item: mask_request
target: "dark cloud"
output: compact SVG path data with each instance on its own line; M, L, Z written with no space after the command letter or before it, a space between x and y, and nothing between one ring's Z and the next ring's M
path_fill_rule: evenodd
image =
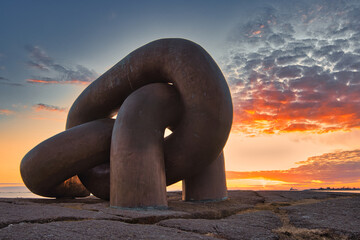
M344 54L342 56L334 67L334 70L342 71L345 70L359 70L358 66L360 62L360 55L356 54L348 53Z
M33 61L28 61L27 64L29 67L37 69L42 71L46 71L48 72L49 70L46 66L39 63L37 63Z
M52 105L51 105L40 103L33 106L33 108L37 111L44 111L61 112L65 112L68 110L65 108L60 107Z
M284 66L286 67L279 68L279 69L276 74L278 78L296 78L301 76L301 68L299 68L296 66Z
M360 150L355 150L351 151L339 151L332 153L327 153L319 156L309 157L306 161L298 162L299 166L297 167L286 170L259 171L249 172L227 172L227 179L263 178L286 182L293 184L302 184L321 183L324 185L338 184L355 183L359 181L360 171ZM317 127L310 124L306 127Z
M291 7L286 5L266 7L254 14L254 18L236 27L229 37L230 51L223 63L225 73L230 84L234 105L234 121L233 130L242 132L250 135L262 133L276 133L298 131L306 131L320 133L339 130L348 130L352 128L360 128L360 121L358 117L360 113L360 50L358 46L360 35L360 15L354 12L360 12L359 2L353 1L318 1L291 3Z
M27 82L34 83L57 84L55 83L68 84L88 84L95 79L99 75L93 70L91 70L81 65L77 65L74 67L68 67L55 62L52 58L48 56L44 50L37 46L26 45L25 48L28 51L30 60L26 63L29 67L38 71L42 75L46 73L47 75L46 77L40 76L36 76L26 80Z
M278 34L272 34L272 35L268 37L267 41L272 44L276 46L280 46L284 44L285 42L284 38L282 37Z
M276 24L277 20L276 15L276 9L270 6L258 10L260 11L253 16L259 16L255 18L244 24L240 24L229 37L231 41L240 43L245 42L255 44L261 41L261 38L268 38L275 34L271 26ZM277 37L272 37L275 38Z
M279 65L285 65L292 64L297 62L303 58L305 58L308 56L305 54L301 55L299 55L291 56L292 55L284 56L280 57L276 59L276 63Z
M9 79L2 77L0 77L0 84L4 85L15 86L22 86L22 84L18 83L11 82Z

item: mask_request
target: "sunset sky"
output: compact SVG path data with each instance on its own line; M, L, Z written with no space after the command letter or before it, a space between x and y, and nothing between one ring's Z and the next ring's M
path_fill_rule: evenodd
M85 87L133 50L153 40L172 37L186 38L199 44L208 51L221 68L231 90L234 108L234 120L232 130L225 151L228 187L235 189L288 189L292 187L300 189L324 187L360 187L360 5L359 1L210 1L68 1L0 1L0 183L22 183L18 167L24 155L40 142L64 130L68 109Z

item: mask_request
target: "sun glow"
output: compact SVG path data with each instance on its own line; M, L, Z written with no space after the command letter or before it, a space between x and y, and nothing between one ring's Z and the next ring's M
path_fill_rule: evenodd
M282 181L273 180L260 177L258 178L238 179L228 179L227 181L227 185L229 190L243 189L245 190L250 189L255 190L253 189L262 190L271 190L276 189L280 187L280 188L284 185L286 185L286 190L288 187L289 183Z

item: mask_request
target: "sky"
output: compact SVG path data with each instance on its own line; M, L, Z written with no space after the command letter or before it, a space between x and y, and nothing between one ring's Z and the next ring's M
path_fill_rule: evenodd
M22 183L19 168L21 160L26 153L42 141L64 130L68 111L76 97L94 80L136 48L156 39L175 37L189 39L201 45L215 59L227 80L232 96L234 111L233 127L225 149L225 156L228 186L233 189L288 189L292 187L300 189L324 187L360 187L360 44L360 4L356 1L181 1L60 1L31 1L5 0L0 3L0 183Z

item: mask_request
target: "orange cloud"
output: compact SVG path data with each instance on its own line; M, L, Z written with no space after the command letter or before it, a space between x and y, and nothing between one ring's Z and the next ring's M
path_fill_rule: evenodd
M52 105L51 105L40 103L33 106L33 108L37 111L41 111L46 110L44 111L60 112L65 112L68 110L65 108L60 107Z
M0 109L0 115L10 115L16 113L14 111L6 109Z
M360 150L355 150L351 151L340 151L321 155L308 158L306 161L298 162L300 166L286 170L259 171L245 172L240 172L228 171L226 174L228 180L247 179L263 179L273 181L277 181L285 183L290 186L300 186L304 188L334 186L356 186L360 187Z
M87 85L91 83L88 81L84 81L73 79L75 80L70 80L64 81L49 79L26 79L26 82L30 83L51 84L74 84Z
M270 84L260 81L254 82L245 87L236 86L232 87L234 106L234 118L233 131L248 134L262 134L285 133L298 131L302 132L323 133L342 130L346 131L355 128L360 128L360 94L355 94L355 90L360 92L360 85L356 86L347 86L342 82L331 82L331 89L328 83L318 84L313 88L314 81L308 83L305 80L298 84L296 83L291 84L276 82ZM327 88L325 89L315 89L316 87Z

